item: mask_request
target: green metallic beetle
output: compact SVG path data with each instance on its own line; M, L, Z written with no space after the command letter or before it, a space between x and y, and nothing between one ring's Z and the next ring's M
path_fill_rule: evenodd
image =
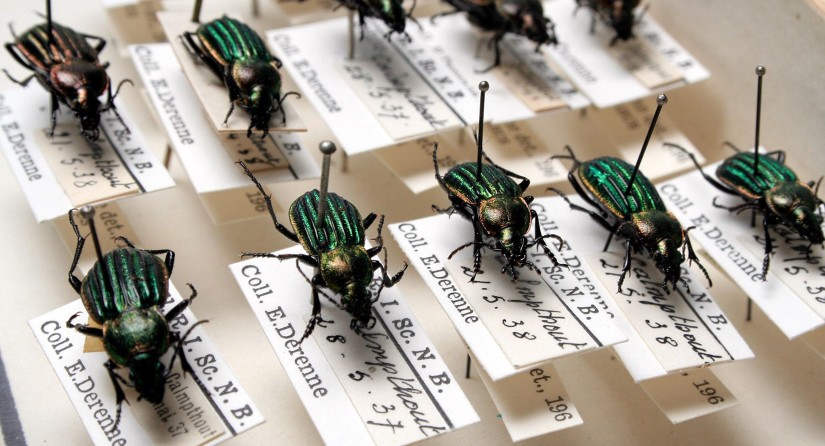
M331 322L321 318L321 303L319 295L323 295L334 304L353 316L350 327L358 333L360 328L371 328L376 323L372 313L372 305L380 296L383 287L392 287L401 279L407 267L405 262L403 269L392 277L388 276L385 265L372 258L384 250L386 255L381 234L384 219L382 215L378 225L377 245L369 249L365 248L365 232L378 216L372 212L363 220L354 204L334 193L327 193L323 223L317 223L321 193L317 190L306 192L295 200L289 208L289 217L294 233L277 221L272 205L271 196L266 194L261 184L243 162L238 162L263 196L276 229L288 239L301 245L307 254L242 253L243 256L274 258L281 260L294 259L315 268L316 274L309 281L312 288L312 316L300 341L311 335L315 326ZM373 273L380 268L382 276L380 287L373 298L369 289L373 279ZM319 288L324 287L342 296L340 305Z
M737 153L723 161L716 169L717 180L705 173L693 154L678 145L666 142L666 145L679 149L688 155L702 175L711 185L724 193L741 197L745 202L736 206L725 206L717 203L717 196L713 201L713 206L738 213L748 210L753 210L762 214L765 243L762 273L764 281L770 266L770 255L773 251L773 243L769 233L770 228L779 225L783 225L794 230L812 245L822 245L825 240L822 228L823 219L821 212L823 200L819 198L817 193L819 185L812 181L807 184L800 182L796 173L784 164L785 156L784 151L776 151L758 155L759 161L755 164L754 153L740 151L731 145Z
M432 205L434 211L450 215L456 212L473 223L474 239L455 249L448 257L452 258L460 250L472 246L474 259L471 281L481 272L481 249L485 247L502 255L506 261L500 272L509 271L513 280L517 278L516 267L523 267L540 272L527 258L527 249L538 245L556 266L568 266L559 263L545 242L545 238L554 238L562 247L564 240L555 234L542 235L537 212L529 207L534 198L524 194L530 183L529 179L496 165L482 150L484 99L489 87L488 82L482 80L479 84L480 102L479 132L477 136L477 161L461 163L453 167L442 177L439 170L437 155L438 144L434 144L433 159L436 180L447 193L451 206L445 210ZM536 219L534 240L528 241L525 236ZM484 237L494 238L494 242L485 241ZM487 160L488 164L482 163L482 157ZM513 178L520 180L517 184Z
M568 155L557 155L552 158L570 159L574 162L567 177L575 190L585 202L594 207L594 211L572 203L560 192L572 209L585 212L610 232L604 248L607 249L615 234L626 236L626 245L623 269L618 282L618 291L622 292L622 285L631 265L631 252L646 251L653 260L658 270L665 275L661 286L669 293L668 282L674 285L681 280L681 265L684 261L684 248L688 251L688 260L697 264L711 286L710 278L693 250L688 234L692 227L685 230L665 205L652 183L639 171L632 181L632 187L628 188L633 177L634 166L620 159L612 157L602 157L587 161L581 161L576 158L571 148L567 146Z
M183 370L187 372L192 371L182 353L179 334L170 330L169 322L179 316L198 294L190 283L191 296L179 303L164 315L161 310L168 298L168 282L174 263L174 252L170 250L144 250L135 248L126 238L118 238L128 246L115 249L101 256L82 281L74 274L83 249L85 238L81 236L71 210L69 214L70 223L77 238L76 250L69 272L69 282L79 295L89 316L100 328L72 322L80 313L73 315L65 324L88 336L100 338L109 357L105 364L115 389L117 406L117 419L119 423L121 404L126 399L121 383L136 390L141 397L156 405L163 400L166 379L171 371L176 356L180 353ZM176 344L175 353L166 368L160 359L172 345ZM115 370L122 367L129 368L129 379L125 380ZM158 258L160 254L166 255L163 261Z
M223 123L227 122L236 104L250 114L250 125L246 135L251 135L253 128L262 131L264 136L268 133L270 116L273 112L281 111L283 115L282 123L286 123L286 117L283 107L283 101L290 95L301 96L296 92L289 92L281 96L281 78L278 70L282 65L281 61L270 53L260 36L247 25L229 17L224 16L199 27L195 33L185 32L182 36L187 48L201 59L222 81L229 91L230 109ZM193 36L197 36L200 45L196 44Z
M405 32L406 22L406 18L410 17L415 6L414 3L409 12L404 11L401 0L338 0L340 5L358 13L359 23L361 27L361 39L364 38L365 17L373 17L382 21L390 29L385 36L388 40L393 33L403 34L410 41L410 36Z

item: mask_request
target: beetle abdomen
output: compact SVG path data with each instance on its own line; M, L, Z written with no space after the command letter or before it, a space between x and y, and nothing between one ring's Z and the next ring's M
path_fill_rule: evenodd
M360 214L355 206L335 193L328 193L326 199L326 211L321 225L316 225L318 206L320 195L319 190L312 190L302 195L292 203L289 212L290 222L302 246L307 253L316 256L341 246L354 245L363 246L365 241L364 229Z
M466 162L457 165L452 168L444 175L443 179L449 194L457 197L466 203L471 204L497 196L514 197L521 196L521 191L517 183L495 166L488 164L482 164L480 180L476 182L477 168L477 162Z
M226 66L237 60L249 60L272 61L273 57L258 34L247 25L234 19L225 16L200 26L196 32L206 51L221 65Z
M654 210L664 211L668 210L652 183L639 171L629 192L625 195L634 167L625 161L612 157L602 157L580 163L577 171L583 185L598 202L607 210L619 218L623 218L639 212Z
M70 28L52 22L52 29L53 45L49 47L49 39L46 24L35 25L17 38L15 45L29 62L40 69L46 71L54 64L72 60L80 59L90 62L98 62L98 52L89 45L85 38Z
M717 168L716 176L724 183L743 195L753 199L761 198L765 192L774 188L779 182L797 182L797 176L792 170L772 157L764 155L759 155L758 173L754 168L754 154L750 152L740 152L728 158Z
M147 308L165 303L168 293L168 272L165 265L161 259L147 251L133 248L117 248L104 255L102 260L95 263L82 284L81 297L87 311L92 319L99 323L118 317L123 312L133 308Z

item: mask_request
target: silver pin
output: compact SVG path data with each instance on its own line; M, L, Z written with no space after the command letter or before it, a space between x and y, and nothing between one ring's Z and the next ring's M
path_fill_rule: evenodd
M668 100L666 94L660 94L657 98L657 107L652 120L651 123L635 165L628 184L624 194L626 197L630 192L634 182L640 168L641 163L654 130L659 116L662 109Z
M319 149L324 156L322 165L321 186L316 223L316 227L323 227L323 223L326 210L326 198L328 193L329 175L331 155L336 151L336 147L333 142L326 140L319 143Z
M101 246L95 226L94 219L95 211L94 207L90 205L87 205L80 208L79 211L80 214L88 223L94 246L98 261L102 261L103 257L102 253Z
M760 134L761 113L762 91L763 77L766 73L766 68L760 65L756 67L755 72L758 77L756 113L755 135L754 150L754 171L755 175L758 175L758 170L759 158L758 154Z
M482 150L483 134L484 120L485 98L486 93L489 89L489 83L486 81L481 81L478 86L481 95L480 98L479 121L477 144L477 164L476 181L479 182L481 177L482 163Z

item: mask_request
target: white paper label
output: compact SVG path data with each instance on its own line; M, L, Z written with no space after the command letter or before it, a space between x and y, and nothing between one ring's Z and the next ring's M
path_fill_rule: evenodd
M28 322L95 444L126 444L211 445L224 441L263 422L263 417L231 372L214 345L209 341L203 325L195 327L183 342L183 353L195 373L183 376L178 360L167 378L163 402L155 405L145 401L137 401L137 395L131 388L123 387L130 404L123 404L120 423L116 425L115 420L117 412L115 390L104 363L109 359L104 352L84 352L85 335L64 325L73 314L82 313L74 322L79 323L87 319L82 302L77 300ZM170 323L170 328L182 335L198 322L190 310L187 309ZM182 298L170 283L170 297L164 308L167 312ZM166 366L170 363L174 349L170 348L160 362ZM122 370L117 371L123 376L128 375Z
M762 264L764 249L754 237L764 238L764 231L761 226L751 227L749 213L738 215L712 205L714 197L719 197L717 203L724 206L733 206L743 203L741 199L722 193L707 182L698 170L689 173L658 186L661 196L677 218L686 226L696 226L690 233L692 240L703 247L716 262L747 294L780 329L790 339L825 325L822 315L812 308L820 305L816 298L822 296L817 284L821 273L819 266L800 261L784 262L790 258L805 257L798 254L788 253L786 241L780 237L775 244L777 253L773 258L767 280L763 281ZM776 275L785 273L787 281L794 282L798 289L805 289L804 295L799 295ZM718 164L703 168L710 174L714 173ZM806 281L810 281L813 293L808 293Z
M239 159L247 159L243 153L238 152L236 157L228 156L225 139L216 135L200 107L192 89L184 76L169 44L131 45L130 52L152 103L172 146L179 157L195 189L199 193L213 221L222 223L247 218L253 215L248 208L238 208L233 205L238 194L226 192L248 187L252 184L240 167L233 163ZM317 178L320 174L320 169L296 133L269 133L269 141L262 147L273 156L276 149L289 166L262 171L256 175L263 184L291 181L298 179ZM229 141L231 147L237 140Z
M384 288L378 301L373 304L374 327L363 329L360 336L350 328L351 316L322 298L322 317L331 322L317 325L312 336L299 344L313 305L306 300L313 294L310 285L296 268L296 262L262 258L257 258L231 265L231 269L286 372L325 443L395 445L407 444L448 432L479 420L465 396L396 288ZM304 253L298 246L274 254L293 254ZM370 289L374 292L379 288L380 279L376 277ZM311 268L304 266L304 274L313 275ZM337 301L340 296L330 294Z
M590 33L592 16L584 11L574 15L578 3L565 0L548 0L543 2L545 15L553 18L556 34L561 37L557 46L548 46L543 49L571 80L597 107L606 108L654 94L662 87L670 88L687 83L694 83L707 78L709 74L700 63L676 43L648 14L635 26L634 33L638 36L634 42L617 42L612 49L610 43L615 34L615 30L600 23L596 25L595 33ZM683 80L679 82L670 82L665 85L656 85L670 80L676 76L656 76L655 82L651 82L647 85L637 78L621 61L640 60L640 55L647 61L660 58L670 62ZM661 60L659 66L666 65Z
M568 395L554 367L549 363L504 379L494 382L486 374L482 368L478 371L494 402L513 442L525 440L549 433L580 425L583 421L575 405Z
M62 216L74 207L90 203L77 200L73 203L61 185L58 175L65 176L65 173L53 172L46 160L45 151L55 149L51 146L43 147L37 136L48 132L50 120L50 97L39 85L33 83L25 88L18 88L0 93L0 148L4 152L38 222L49 220ZM131 123L127 109L119 108L118 112L131 132L127 132L123 125L112 113L101 113L100 133L111 145L117 155L118 163L128 171L133 181L124 179L123 183L132 183L141 193L152 192L174 186L174 181L146 143L136 126ZM58 116L58 124L79 127L79 123L73 114L62 104ZM101 163L95 172L95 181L105 182L112 180L109 168ZM92 197L95 201L110 200L121 196L125 186L109 187L109 195ZM64 150L78 153L90 150L86 142L79 137L72 139L82 147L71 150L64 146ZM93 157L81 158L84 165L95 164L98 160ZM70 157L63 164L74 162Z
M641 386L672 423L677 424L722 410L739 404L735 397L713 373L709 368L697 368L687 372L675 374L642 382Z
M617 345L615 349L636 381L662 376L670 372L712 363L751 358L753 354L744 341L704 287L706 281L700 272L684 270L688 265L683 265L682 277L689 282L690 292L681 287L670 294L663 293L661 274L647 257L639 255L633 257L632 270L626 279L621 293L617 292L617 281L623 265L623 243L615 238L610 251L602 252L608 233L585 213L571 210L561 197L536 199L535 204L543 206L559 227L557 232L564 237L570 253L564 256L567 263L588 263L595 273L590 272L588 284L599 290L606 289L610 296L600 303L612 314L629 339L628 343ZM588 206L578 197L569 195L571 201L581 206ZM567 255L576 255L576 260L568 260Z
M473 232L470 223L457 216L451 218L442 215L391 225L389 229L413 265L426 282L481 365L494 382L523 371L524 364L514 365L491 332L492 327L486 326L473 302L479 299L467 296L462 289L468 280L468 276L451 274L445 263L450 253L465 240L472 240ZM552 286L558 286L568 308L577 315L572 317L593 336L587 346L592 348L614 344L626 339L600 309L592 294L583 291L571 273L554 266L546 257L531 254L530 259L542 272L541 276L526 269L520 273L527 280L552 280ZM490 272L477 276L477 281L490 281L494 278L508 284L507 277L498 277L500 265L482 262L482 269ZM516 304L513 308L501 306L502 318L514 323L510 311L533 311L529 305ZM557 333L551 328L539 327L533 335L546 341ZM544 218L544 208L536 208L541 214L540 220L545 233L557 232L552 229L552 223ZM555 327L549 320L541 321L540 314L530 314L531 323ZM472 267L472 248L468 248L458 259L463 259L466 266ZM563 348L557 345L556 352L575 353L573 348ZM491 298L493 302L491 311L496 313L495 303L500 300ZM519 296L513 288L506 296ZM507 330L503 330L502 336L508 336ZM549 360L552 355L547 355L543 360ZM502 324L499 329L508 328Z

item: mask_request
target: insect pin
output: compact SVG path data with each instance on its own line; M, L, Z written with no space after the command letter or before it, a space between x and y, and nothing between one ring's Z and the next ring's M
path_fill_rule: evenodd
M481 93L479 126L477 138L477 162L466 162L455 165L442 178L437 161L437 142L434 146L433 157L436 178L441 187L446 191L451 204L449 208L441 209L433 204L433 211L449 214L458 213L473 224L474 239L456 248L448 257L451 258L462 249L472 246L474 258L472 280L481 272L481 250L486 248L501 254L505 261L500 272L508 271L514 281L517 277L516 268L526 267L539 273L539 269L527 259L527 249L534 246L540 247L556 266L568 266L559 262L547 245L545 239L552 238L558 241L560 249L564 242L562 238L553 234L543 235L538 220L537 212L529 207L534 198L524 194L530 183L530 179L497 166L483 151L484 98L489 85L485 80L479 83ZM528 240L526 236L535 221L534 240ZM482 157L488 162L482 164ZM490 241L484 238L495 239Z
M693 249L688 234L693 227L685 229L667 208L654 186L639 169L662 108L668 100L664 94L658 96L656 110L635 166L617 158L607 156L585 161L578 160L570 147L566 147L569 155L554 155L552 159L569 159L574 162L567 176L575 190L587 204L593 207L595 211L573 203L559 190L550 188L565 199L572 209L586 213L610 233L604 247L606 252L614 235L625 236L625 254L623 267L618 283L618 291L622 292L622 285L631 267L631 253L646 251L664 277L662 287L669 293L668 282L675 287L678 282L688 283L681 275L681 264L685 261L684 251L687 250L687 261L696 263L711 286L712 282Z
M384 287L392 287L401 279L407 267L406 263L401 271L389 278L386 268L386 250L383 245L382 230L385 216L380 216L375 247L365 248L365 232L373 223L377 216L374 212L362 219L358 210L352 203L336 194L328 191L330 157L336 149L332 142L326 140L319 145L324 157L321 190L308 191L296 199L291 205L288 212L292 231L278 221L272 206L271 197L243 162L238 162L263 196L275 228L288 239L301 245L306 254L241 253L243 257L255 257L274 258L280 260L295 259L300 273L304 274L299 265L303 263L314 268L313 278L303 277L311 284L312 316L299 342L310 336L316 326L334 322L321 317L321 295L338 307L352 316L350 327L358 334L362 328L372 328L377 320L372 314L372 306L379 298ZM376 270L381 272L380 286L373 296L369 288ZM341 296L339 302L325 292L322 287ZM372 258L384 250L384 264Z
M88 221L97 255L97 261L82 281L75 273L85 242L74 220L75 208L69 212L69 221L77 239L74 256L69 272L69 282L78 294L89 316L98 326L73 323L80 313L73 315L65 324L85 335L101 339L109 360L104 364L115 389L117 408L116 426L119 422L122 402L127 399L121 385L134 388L141 398L155 405L163 400L166 380L170 374L176 357L180 355L184 373L193 371L183 355L182 342L196 325L207 321L200 321L182 336L170 329L169 321L174 320L198 296L195 288L190 284L191 295L163 315L162 310L169 295L169 279L174 265L175 253L169 249L147 250L136 248L127 238L117 237L124 245L102 255L93 220L94 213L92 207L84 207L79 211ZM161 359L170 347L174 347L174 354L166 367ZM116 371L121 368L129 369L128 379L124 378ZM165 256L162 261L157 255Z
M184 32L181 39L190 52L201 60L225 85L229 94L230 108L224 121L225 125L237 105L250 115L250 124L247 131L247 137L252 134L253 129L262 131L262 136L268 135L270 116L279 110L282 114L282 123L286 124L286 116L283 106L284 101L289 95L302 96L296 92L288 92L281 95L281 77L278 71L282 64L280 60L270 53L260 36L246 24L226 16L201 25L195 32Z
M499 43L507 33L511 33L523 36L536 43L536 52L540 49L541 45L550 44L554 45L558 43L556 38L553 22L545 16L541 2L537 0L443 0L455 8L453 11L435 15L430 20L434 22L437 17L459 13L466 13L469 22L482 30L494 33L488 44L494 51L494 64L478 72L486 72L500 65L501 60Z
M32 79L36 79L51 95L51 109L49 137L53 136L57 121L57 114L61 103L69 108L79 120L82 134L90 140L97 140L99 136L99 126L102 113L111 111L128 132L128 129L117 111L114 101L124 83L133 84L129 79L121 81L113 95L111 81L106 71L109 64L99 62L99 54L106 45L106 40L99 37L79 33L68 27L51 21L51 4L47 1L47 19L46 23L36 25L18 36L9 24L14 42L4 44L11 57L33 73L22 81L15 79L7 70L3 70L7 77L16 84L26 87ZM102 105L98 97L107 93L107 101Z
M615 30L616 34L609 44L613 45L619 40L628 40L634 37L633 30L634 25L640 20L644 13L644 11L637 16L634 11L641 4L640 0L576 0L577 4L577 9L581 7L589 8L592 12L591 33L595 32L596 21L599 20L611 27Z
M706 174L693 154L678 145L670 143L664 144L678 149L687 154L705 179L714 187L724 193L740 197L744 203L734 206L726 206L717 203L717 197L712 201L715 207L728 210L737 214L749 210L763 215L765 246L762 269L762 279L766 280L770 264L770 256L773 252L773 244L769 230L781 225L792 229L810 243L806 254L810 255L812 245L822 245L824 240L822 227L823 217L821 213L823 202L818 196L818 191L822 178L817 182L802 183L795 172L785 165L785 152L781 150L774 151L763 154L758 153L760 130L762 86L762 79L766 72L764 66L757 66L755 71L758 78L754 152L743 152L730 143L725 143L737 153L721 162L716 171L716 179Z

